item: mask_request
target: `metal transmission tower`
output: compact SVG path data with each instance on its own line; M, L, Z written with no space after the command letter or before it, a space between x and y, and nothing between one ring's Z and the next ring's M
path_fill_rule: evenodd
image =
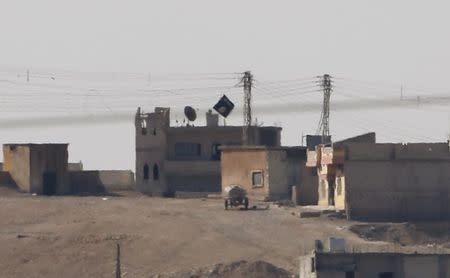
M329 125L330 107L330 100L332 89L332 84L331 77L328 73L324 75L319 77L319 83L323 90L324 97L323 100L323 105L321 117L318 128L316 134L318 135L322 135L322 143L325 143L326 138L330 135Z
M252 114L251 99L252 97L251 92L253 81L253 76L250 71L246 71L243 76L242 79L244 93L243 114L243 128L242 139L244 145L248 145L249 143L249 127L251 126L252 122Z

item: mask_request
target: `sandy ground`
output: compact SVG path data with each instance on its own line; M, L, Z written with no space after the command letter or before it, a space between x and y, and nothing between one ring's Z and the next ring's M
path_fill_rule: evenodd
M0 263L1 277L113 277L115 266L115 246L117 241L121 243L123 277L149 277L154 274L179 271L219 263L225 263L240 260L264 260L291 271L295 271L299 255L312 246L314 239L324 239L330 236L346 237L347 242L360 243L365 241L345 228L350 224L345 220L321 218L300 219L296 208L282 208L272 205L269 209L242 211L236 210L224 211L222 200L180 199L153 198L134 193L127 193L121 197L108 197L107 201L99 197L46 197L17 194L4 194L0 194Z

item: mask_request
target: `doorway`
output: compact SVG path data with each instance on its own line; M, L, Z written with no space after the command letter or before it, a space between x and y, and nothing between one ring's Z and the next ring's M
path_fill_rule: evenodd
M57 180L56 173L54 172L45 172L43 176L43 194L46 195L54 195L56 194Z

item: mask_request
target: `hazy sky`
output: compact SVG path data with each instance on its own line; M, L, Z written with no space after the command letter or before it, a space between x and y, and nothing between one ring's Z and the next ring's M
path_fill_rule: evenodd
M450 16L450 1L261 1L166 0L162 1L62 0L14 1L0 0L0 66L56 71L99 72L131 72L167 75L174 74L207 73L252 71L258 80L281 80L328 73L353 79L404 85L406 95L409 87L439 90L449 95L448 74L450 70ZM51 128L10 129L0 130L0 141L67 141L71 143L70 160L83 160L88 168L133 168L134 158L134 129L131 123ZM398 134L390 138L385 134L385 140L407 140L422 139L425 133L430 140L445 140L449 127L448 105L427 110L407 111L402 110L343 112L336 111L331 123L335 136L339 138L368 130L380 131L386 124ZM280 122L285 130L283 142L290 144L298 144L301 133L314 132L321 112L304 114L279 116L265 119L267 123ZM372 90L365 93L365 97L378 93ZM151 102L143 105L152 108Z

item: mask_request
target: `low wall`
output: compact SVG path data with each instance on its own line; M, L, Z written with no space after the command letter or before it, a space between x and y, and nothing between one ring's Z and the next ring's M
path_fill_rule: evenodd
M6 172L0 171L0 186L15 186L15 184L10 175L9 172Z
M450 161L348 161L345 166L346 208L349 219L364 220L402 221L415 220L450 220L450 191L448 187L450 183Z
M71 193L97 193L115 191L133 190L134 186L134 175L132 171L126 170L107 170L103 171L73 171L69 172L71 188Z

